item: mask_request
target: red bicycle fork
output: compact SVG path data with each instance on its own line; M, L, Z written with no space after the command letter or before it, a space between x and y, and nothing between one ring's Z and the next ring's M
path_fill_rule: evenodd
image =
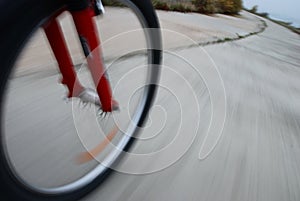
M117 102L113 100L111 88L108 78L106 76L104 63L102 57L102 51L100 47L100 40L93 20L94 12L92 9L88 8L83 10L71 12L74 22L77 31L79 36L84 53L87 59L88 67L91 73L98 95L100 99L102 110L105 112L110 112L116 107ZM69 97L77 97L84 88L79 81L75 72L71 58L69 54L65 40L60 26L55 17L48 22L44 27L45 32L56 59L63 78L62 83L66 85L69 91Z

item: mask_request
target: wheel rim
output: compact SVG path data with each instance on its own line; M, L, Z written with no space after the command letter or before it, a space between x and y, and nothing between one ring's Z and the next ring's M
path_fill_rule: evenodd
M28 188L37 192L47 194L58 194L69 193L73 191L77 190L85 186L91 182L100 175L107 170L107 167L111 167L114 163L118 157L120 157L122 153L120 150L124 150L134 135L137 131L136 125L140 124L142 116L146 115L147 111L145 107L147 107L147 101L150 99L147 99L149 95L155 86L157 82L159 74L159 68L149 68L153 66L147 66L148 70L148 76L146 82L146 86L135 110L135 113L132 119L134 123L126 129L126 134L120 139L116 145L117 149L112 152L103 160L101 164L96 165L93 169L83 176L70 183L56 187L40 187L32 185L23 179L15 168L15 165L13 161L11 161L11 156L9 156L9 152L6 145L4 143L3 147L5 151L9 165L14 175L18 180L18 181L24 185ZM147 23L140 11L134 4L129 1L121 1L125 4L131 8L135 15L137 15L144 29L147 27ZM151 45L153 44L150 37L152 31L145 29L145 35L147 39L148 47L150 49L154 49ZM148 62L153 63L152 51L149 51L147 56L148 58ZM153 84L149 87L148 84ZM6 102L10 102L7 99ZM7 108L7 106L4 107Z

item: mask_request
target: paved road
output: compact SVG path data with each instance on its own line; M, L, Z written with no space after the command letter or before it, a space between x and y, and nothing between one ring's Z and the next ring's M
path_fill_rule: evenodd
M85 200L201 200L227 201L242 200L255 200L259 201L276 200L300 200L300 117L300 56L300 37L281 27L267 21L268 27L264 33L238 41L204 47L216 64L224 81L227 99L227 115L222 137L212 154L204 160L199 160L198 155L203 139L203 132L209 116L205 108L210 104L204 92L199 96L201 112L200 128L195 141L185 155L174 164L166 169L152 174L138 176L116 173L98 190ZM201 93L200 85L196 83L197 76L190 74L187 78L192 81L196 93ZM183 49L179 54L196 57L197 48ZM189 94L185 94L186 100L181 106L185 109L189 109ZM190 119L197 118L195 112L191 111ZM195 68L201 68L204 63L198 63ZM167 136L171 133L162 133Z
M154 160L144 161L126 159L116 168L128 173L114 172L106 182L83 200L87 201L102 200L112 201L167 200L201 200L227 201L250 200L265 201L269 200L278 201L286 200L295 201L300 200L300 68L300 36L293 33L267 20L268 27L263 33L237 41L199 47L195 46L166 52L162 76L162 83L147 131L140 136L148 139L138 141L132 151L138 154L146 154L168 147L177 137L186 135L193 143L182 141L188 148L181 157L165 166L161 165L164 154ZM15 135L9 139L11 143L21 143L11 148L16 157L17 165L28 179L40 178L36 184L50 178L51 171L60 172L53 180L59 180L67 171L87 171L93 164L78 167L74 169L69 169L68 162L72 161L74 152L78 153L80 144L78 138L72 134L75 130L72 117L68 114L72 108L59 103L60 97L54 96L57 92L64 93L61 89L46 87L59 78L55 74L47 77L34 75L21 77L14 88L21 93L28 87L34 92L31 98L24 96L9 103L12 114L8 117L7 126ZM213 152L205 151L210 154L203 160L199 160L199 153L207 132L214 128L209 127L210 118L223 117L215 109L214 100L218 104L224 100L219 87L224 85L226 96L226 117L222 135ZM20 126L32 122L24 115L29 111L39 117L29 128L35 128L32 136L24 141L17 141L17 134L25 131L15 125L16 119ZM52 170L31 167L34 161L25 160L28 156L35 158L41 164L51 165ZM34 157L36 148L45 147L43 155L49 157ZM45 106L38 104L47 99L46 114L38 112ZM55 125L57 129L45 137L39 131L49 131ZM218 71L211 70L213 77L200 73L208 69L218 69ZM67 163L58 163L62 154L70 156L64 159ZM29 80L33 78L40 78L38 87ZM32 143L32 147L23 148L21 144ZM60 144L61 149L54 149L53 142ZM35 104L28 109L31 100L36 100ZM47 89L47 93L39 90L41 86ZM149 174L131 174L127 172L142 173L143 171ZM210 97L216 92L221 97ZM223 85L218 78L217 74L223 79ZM178 152L183 147L179 143ZM213 82L206 82L209 77ZM20 154L20 149L29 151L25 151ZM214 135L212 141L218 138ZM51 156L56 160L49 160Z

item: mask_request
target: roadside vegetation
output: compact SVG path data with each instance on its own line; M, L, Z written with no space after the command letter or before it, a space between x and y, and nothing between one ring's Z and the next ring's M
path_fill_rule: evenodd
M242 8L242 0L192 0L192 2L198 12L208 14L212 14L216 13L227 14L231 15L238 14L239 12Z
M243 9L254 14L262 17L272 21L280 25L285 27L298 34L300 34L300 27L298 28L292 26L292 23L288 22L281 21L270 18L268 13L262 12L263 13L258 12L258 6L254 6L253 8L249 9L243 8L242 4L242 0L152 0L153 5L156 9L170 11L176 11L185 13L188 12L195 12L205 14L215 14L217 13L231 15L236 15ZM107 6L121 6L123 5L116 0L102 0L103 4Z
M300 27L298 28L294 27L291 22L286 22L278 20L277 20L270 18L269 14L265 12L260 13L259 11L258 13L258 6L254 6L250 9L248 9L244 8L244 10L267 19L284 27L285 27L298 34L300 34Z
M242 8L242 0L152 0L154 7L157 9L169 11L188 12L196 12L206 14L212 14L219 13L224 14L235 15L239 13L239 12ZM103 0L103 4L109 6L118 6L122 5L115 0Z
M239 13L239 12L242 8L242 0L152 0L153 4L157 10L158 9L167 10L171 11L188 12L196 12L206 14L213 14L218 13L234 15Z

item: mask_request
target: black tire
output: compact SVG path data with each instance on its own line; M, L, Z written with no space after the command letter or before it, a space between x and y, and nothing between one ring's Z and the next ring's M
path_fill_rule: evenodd
M1 60L0 83L0 101L1 105L0 110L1 125L2 128L4 98L5 91L8 79L15 61L24 46L34 32L51 16L64 7L66 1L62 0L46 0L42 1L36 0L25 0L11 1L5 0L0 2L0 25L1 29L0 36L0 50ZM64 201L73 200L77 200L93 190L107 177L111 170L108 168L100 174L92 181L88 184L71 192L56 194L41 193L29 188L20 182L11 169L9 165L3 144L2 133L0 139L0 181L1 185L0 192L0 199L4 201L8 200L39 201L50 201L59 200ZM139 9L146 20L148 28L159 28L158 20L150 0L131 0L131 2ZM141 127L146 119L150 108L154 100L157 87L158 76L157 74L153 83L149 85L147 98L144 103L144 106L137 124ZM161 61L161 37L159 31L153 31L153 34L151 43L153 44L151 50L152 54L151 63L158 66ZM127 152L135 140L131 136L123 150ZM160 73L158 68L157 72ZM1 133L3 130L1 127ZM152 67L157 68L157 66Z

